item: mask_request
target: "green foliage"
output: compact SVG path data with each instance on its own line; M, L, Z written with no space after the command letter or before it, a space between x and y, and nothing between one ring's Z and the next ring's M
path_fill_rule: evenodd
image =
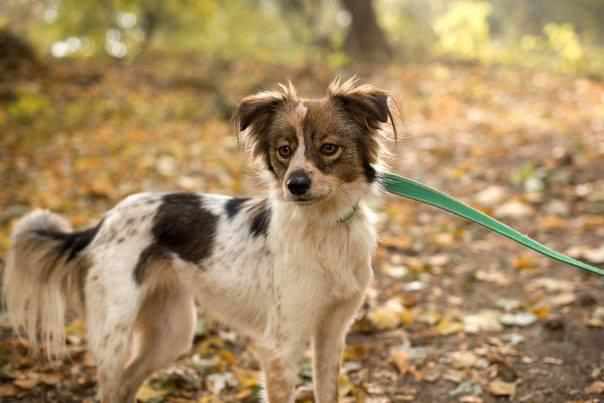
M515 65L574 73L601 75L604 67L604 49L589 44L588 37L593 37L593 30L584 29L580 31L570 22L548 22L543 25L540 32L536 32L519 34L522 30L521 19L527 17L521 12L514 11L519 15L495 15L494 5L502 3L496 0L487 1L460 0L447 5L445 11L433 19L432 27L437 38L436 44L432 48L434 54L456 58L476 60L485 63L491 63ZM530 12L543 11L547 8L545 4L534 3ZM517 18L517 24L515 31L506 26L512 18ZM493 33L493 25L498 27L497 34ZM525 11L520 7L520 11Z
M16 101L9 105L8 110L7 108L9 118L13 119L20 124L30 124L36 119L41 117L42 115L47 114L50 109L50 103L46 97L36 92L26 92L19 94Z
M342 47L351 20L337 1L313 0L243 0L237 1L193 0L38 0L36 9L29 11L25 2L12 2L13 6L4 16L0 5L0 27L6 25L15 32L27 35L38 48L58 57L109 57L129 60L137 57L149 49L166 53L191 53L214 60L248 59L290 64L311 63L326 63L333 68L343 68L354 62ZM396 48L401 60L414 61L444 55L449 58L518 65L575 73L603 74L604 68L604 49L595 45L604 42L604 4L595 0L578 0L572 3L559 0L532 0L528 2L512 2L504 0L373 0L376 5L380 25L387 31L388 39Z
M213 14L209 15L203 20L193 20L185 21L185 29L175 35L174 41L186 48L203 51L207 56L220 58L231 59L238 57L252 58L267 61L292 61L299 60L301 47L293 46L292 32L275 9L259 7L255 7L248 2L240 1L238 2L223 2Z
M574 27L569 23L561 24L549 23L543 28L549 45L563 61L571 65L577 65L584 59L585 53Z
M490 40L488 18L492 11L491 5L484 1L473 1L463 0L453 3L445 14L437 18L434 23L434 29L438 37L438 46L444 53L451 53L463 57L471 58L480 56L488 44Z

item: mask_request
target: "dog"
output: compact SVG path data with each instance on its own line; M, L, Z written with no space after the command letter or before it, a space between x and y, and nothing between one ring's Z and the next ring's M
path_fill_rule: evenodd
M353 79L332 81L324 98L312 99L299 98L292 84L243 98L235 115L239 133L266 180L268 190L265 198L239 198L200 193L144 193L131 195L109 210L93 228L74 232L66 219L52 212L35 210L15 223L2 286L9 318L16 331L53 358L64 352L65 337L64 326L72 312L86 318L88 347L96 360L101 403L134 403L137 390L150 374L168 365L191 349L198 310L226 323L248 338L264 372L264 399L270 403L293 402L299 363L310 340L312 346L315 399L320 403L335 403L338 398L337 381L346 333L361 305L372 274L371 259L377 244L373 216L365 201L379 181L378 165L384 152L384 134L395 130L389 93Z

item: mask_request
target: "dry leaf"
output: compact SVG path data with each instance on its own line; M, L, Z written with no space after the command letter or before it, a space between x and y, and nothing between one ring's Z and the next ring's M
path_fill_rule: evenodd
M10 384L0 384L0 397L13 397L17 395L18 395L19 391L18 390L14 385Z
M516 384L503 381L499 379L497 379L489 383L488 387L488 391L495 396L506 396L513 397L516 392Z
M585 389L585 393L590 394L604 394L604 382L602 381L595 381Z
M164 390L158 390L153 388L149 385L145 383L141 386L137 392L136 396L137 400L144 402L154 400L154 401L159 398L163 398L168 392Z
M411 366L408 353L402 349L398 349L391 352L391 359L396 366L399 371L399 374L404 375L410 370Z

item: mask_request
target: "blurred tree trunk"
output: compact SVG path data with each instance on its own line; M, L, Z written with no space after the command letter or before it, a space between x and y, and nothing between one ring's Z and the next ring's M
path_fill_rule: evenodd
M350 15L351 19L351 23L345 41L345 49L352 57L367 61L384 61L392 58L392 49L388 41L385 33L379 25L373 2L373 0L340 0L342 5Z
M24 38L6 29L0 29L0 82L9 82L17 79L30 77L43 72L43 66L39 61L32 45Z

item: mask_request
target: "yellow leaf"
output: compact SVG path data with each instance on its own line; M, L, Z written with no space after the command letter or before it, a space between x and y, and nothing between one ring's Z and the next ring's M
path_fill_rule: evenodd
M457 333L463 330L464 328L462 323L457 321L453 321L446 318L444 318L437 324L436 329L440 335L448 335L452 334Z
M238 368L234 370L236 376L241 386L245 388L251 388L257 386L259 383L260 372Z
M512 263L514 268L521 271L528 270L534 270L537 266L537 261L534 255L524 254L515 258Z
M150 401L148 400L159 398L163 398L167 393L167 391L154 389L147 384L143 384L139 389L136 396L137 399L143 402Z
M551 312L551 308L549 306L545 305L541 305L535 307L531 309L531 313L533 313L537 318L542 319L540 320L546 319L550 316Z
M401 375L404 375L410 370L411 366L409 359L409 356L407 352L403 350L396 350L391 352L391 361L395 364Z

